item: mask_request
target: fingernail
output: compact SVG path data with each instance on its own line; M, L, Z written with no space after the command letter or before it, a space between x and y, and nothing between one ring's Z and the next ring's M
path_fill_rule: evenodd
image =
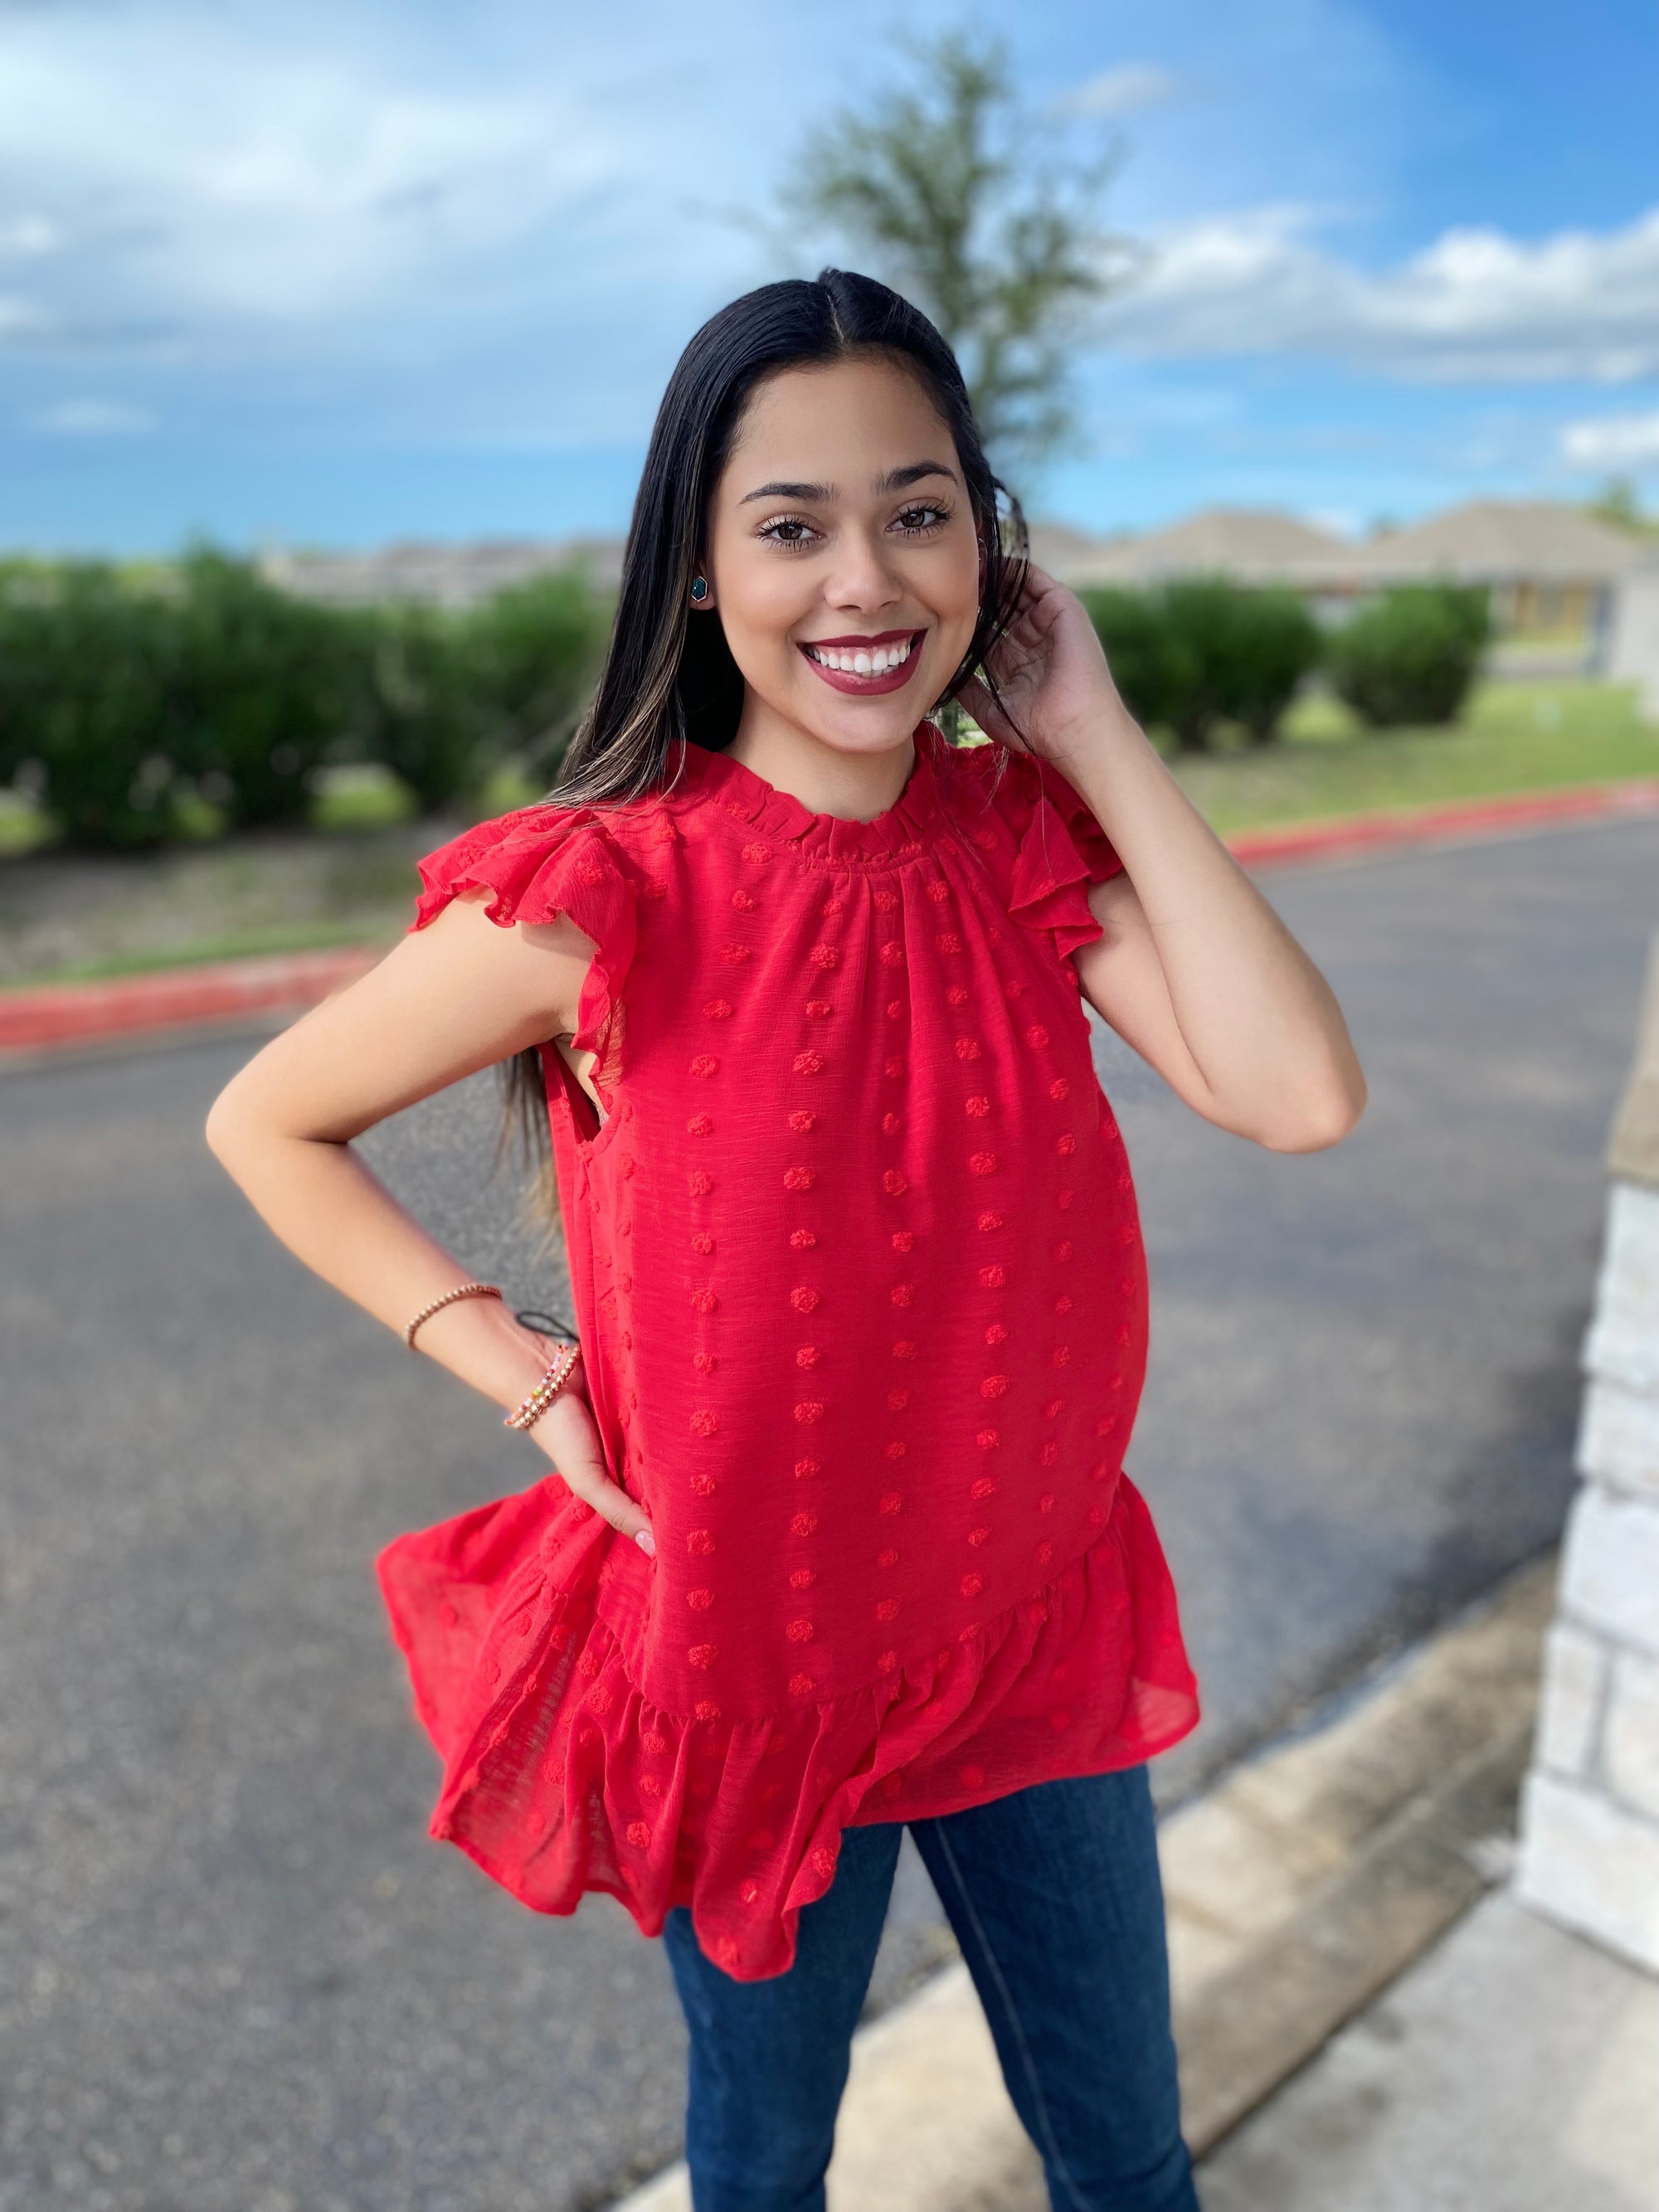
M641 1550L649 1556L656 1556L656 1547L653 1534L648 1528L644 1528L636 1532L635 1540Z

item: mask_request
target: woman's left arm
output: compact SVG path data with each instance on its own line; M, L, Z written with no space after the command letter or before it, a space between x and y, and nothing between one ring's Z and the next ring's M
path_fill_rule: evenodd
M1365 1085L1340 1007L1322 975L1200 815L1122 703L1088 617L1075 597L1034 568L1020 611L996 656L997 677L1019 735L1066 777L1088 805L1124 862L1124 873L1091 889L1088 899L1104 935L1073 955L1084 994L1109 1023L1205 1119L1276 1152L1310 1152L1335 1144L1355 1126L1365 1103ZM991 737L1017 744L1019 739L980 685L963 702Z

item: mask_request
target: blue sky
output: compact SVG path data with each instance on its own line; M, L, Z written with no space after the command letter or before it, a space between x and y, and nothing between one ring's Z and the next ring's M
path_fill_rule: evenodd
M815 121L890 73L893 5L846 0L834 9L733 0L371 4L371 0L0 0L0 544L141 552L204 532L233 543L362 545L398 536L551 535L623 526L653 409L679 346L711 308L786 268L721 210L764 207ZM1148 525L1209 501L1278 503L1352 529L1484 493L1578 496L1618 470L1659 496L1659 11L1651 0L1592 0L1573 9L1521 0L1028 0L1005 18L1024 90L1072 129L1116 128L1126 149L1109 213L1150 248L1140 280L1107 309L1076 365L1081 443L1025 489L1032 507L1099 531ZM996 20L956 6L899 9L913 28Z

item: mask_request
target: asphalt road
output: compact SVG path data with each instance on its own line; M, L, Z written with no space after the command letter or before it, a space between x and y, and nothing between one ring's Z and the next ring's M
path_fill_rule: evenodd
M605 1898L567 1922L532 1917L423 1832L435 1775L383 1626L370 1560L389 1536L535 1478L540 1462L483 1406L302 1273L258 1225L200 1145L202 1114L247 1046L222 1042L0 1078L0 2212L578 2212L672 2154L682 2104L683 2037L660 1953ZM1374 1101L1362 1130L1334 1154L1277 1159L1205 1128L1117 1048L1101 1054L1141 1187L1155 1283L1154 1369L1131 1458L1172 1553L1207 1705L1203 1730L1161 1765L1165 1801L1551 1540L1568 1497L1577 1355L1598 1248L1604 1133L1631 1046L1646 937L1659 918L1659 824L1632 822L1273 878L1272 895L1336 981L1367 1061ZM521 1300L558 1298L557 1273L489 1172L494 1107L487 1080L429 1103L369 1140L377 1164L470 1266L498 1272ZM937 1909L911 1857L878 1971L881 2002L939 1954Z

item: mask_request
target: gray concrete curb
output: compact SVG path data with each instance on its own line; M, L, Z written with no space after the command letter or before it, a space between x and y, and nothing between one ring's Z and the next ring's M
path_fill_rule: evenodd
M1554 1559L1522 1569L1480 1604L1373 1680L1321 1725L1269 1747L1164 1822L1160 1831L1188 2137L1197 2156L1215 2145L1507 1872L1515 1797L1531 1747L1542 1638L1554 1604ZM958 1963L858 2035L830 2179L830 2212L1046 2212L1048 2200L1036 2156L1010 2106L967 1969ZM686 2169L679 2164L621 2200L614 2212L690 2212Z

